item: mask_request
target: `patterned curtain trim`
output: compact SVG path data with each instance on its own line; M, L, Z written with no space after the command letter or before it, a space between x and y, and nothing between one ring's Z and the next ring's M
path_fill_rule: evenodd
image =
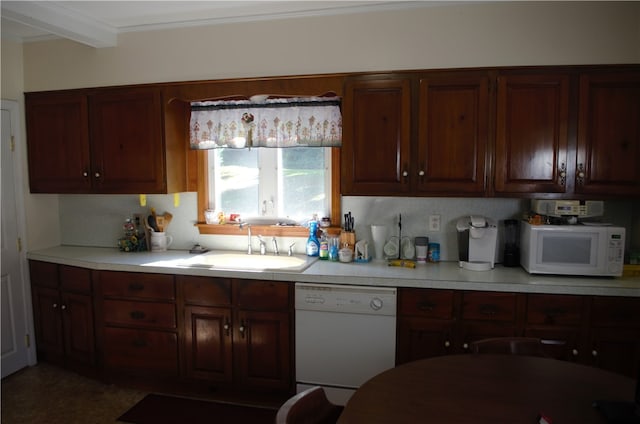
M259 103L248 101L220 101L191 103L190 142L191 149L202 150L217 148L286 147L340 147L342 140L342 119L340 109L340 98L286 98L268 99Z

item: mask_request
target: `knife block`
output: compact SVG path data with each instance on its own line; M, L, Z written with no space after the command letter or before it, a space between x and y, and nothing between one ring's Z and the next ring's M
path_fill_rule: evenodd
M345 247L349 248L352 252L353 253L355 253L356 236L355 232L351 232L341 231L340 236L340 248L344 248Z

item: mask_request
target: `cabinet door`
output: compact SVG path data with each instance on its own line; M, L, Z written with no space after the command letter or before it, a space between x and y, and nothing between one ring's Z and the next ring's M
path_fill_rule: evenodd
M67 360L90 365L95 364L95 342L93 304L90 296L63 292L62 295L62 318L64 330L64 337L65 353Z
M88 193L91 189L88 128L87 102L85 94L74 92L57 94L25 94L25 104L30 190L34 193Z
M63 364L64 360L64 347L63 328L61 312L62 302L59 291L54 289L36 286L32 288L32 292L34 313L34 325L36 336L36 340L39 359Z
M569 77L565 75L503 75L498 77L495 170L495 190L499 193L564 193L567 189L569 98Z
M470 75L468 76L434 76L421 79L418 114L419 128L417 166L412 177L417 179L416 187L417 191L428 193L456 193L485 194L485 168L488 138L488 114L489 108L488 75Z
M611 371L626 375L630 377L637 378L640 364L640 329L612 328L606 328L592 328L590 334L588 357L587 363L591 365Z
M439 356L451 353L454 321L448 320L438 320L415 317L402 316L398 318L398 336L396 358L396 364L400 364L416 360L430 357Z
M289 314L285 312L271 312L239 310L233 332L236 363L236 369L237 383L243 387L251 388L290 389L293 381L291 349L290 322Z
M92 170L95 190L104 193L161 193L166 191L165 148L162 125L162 110L161 97L159 88L138 88L134 89L110 90L93 94L89 96L90 131L92 154Z
M583 75L580 79L580 94L576 182L575 192L592 195L640 195L640 72L624 74L603 74Z
M343 119L344 125L342 155L341 159L342 175L341 194L372 194L389 195L409 192L410 188L409 175L410 169L409 157L410 153L410 81L406 79L380 79L378 80L353 80L346 84L343 105Z
M231 308L222 308L195 306L185 306L185 345L186 367L188 377L228 383L232 381L233 373L231 321Z

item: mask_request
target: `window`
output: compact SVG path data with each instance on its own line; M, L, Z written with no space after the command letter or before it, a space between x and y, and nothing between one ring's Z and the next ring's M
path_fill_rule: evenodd
M204 224L204 210L220 203L220 209L227 213L231 213L231 209L223 209L226 195L220 190L220 200L216 200L217 195L215 189L216 178L216 170L211 166L211 162L216 163L215 155L225 151L244 152L257 156L261 152L276 152L280 150L285 156L294 154L295 148L273 149L259 148L255 149L218 149L197 152L197 167L200 171L200 176L197 180L198 202L198 227L201 234L223 234L238 235L238 229L233 226L215 225ZM340 200L340 148L303 148L310 155L316 155L321 154L324 158L324 201L327 206L327 214L331 219L334 226L338 226L340 222L341 211ZM266 236L274 235L281 236L306 236L309 231L305 228L297 226L292 227L283 226L279 227L262 228L261 233ZM245 189L254 183L248 182L257 177L256 171L249 170L240 158L235 158L237 166L245 169L250 175L253 171L253 176L244 178ZM292 201L294 210L289 213L284 212L280 215L291 216L300 214L295 209L301 201ZM261 200L258 196L257 206L253 206L259 216L262 207ZM295 180L284 183L286 193L286 184L294 190L294 196L296 186ZM268 202L272 199L265 198L268 207L275 211L278 206L274 200L273 206ZM239 177L235 181L241 186L243 179ZM231 199L231 190L227 193ZM230 157L227 164L232 162ZM288 167L293 170L293 165Z
M329 216L331 205L331 148L310 148L298 147L294 148L215 149L208 150L209 207L223 211L227 214L236 213L244 218L257 217L288 218L298 223L307 221L314 215L320 217Z

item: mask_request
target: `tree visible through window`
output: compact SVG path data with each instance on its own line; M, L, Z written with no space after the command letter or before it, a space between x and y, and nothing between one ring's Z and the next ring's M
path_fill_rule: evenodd
M227 214L238 213L242 218L257 217L289 218L298 222L306 222L315 215L320 217L329 215L331 194L331 154L329 148L315 148L301 147L295 148L213 149L208 152L210 188L209 199L215 203L210 206Z

